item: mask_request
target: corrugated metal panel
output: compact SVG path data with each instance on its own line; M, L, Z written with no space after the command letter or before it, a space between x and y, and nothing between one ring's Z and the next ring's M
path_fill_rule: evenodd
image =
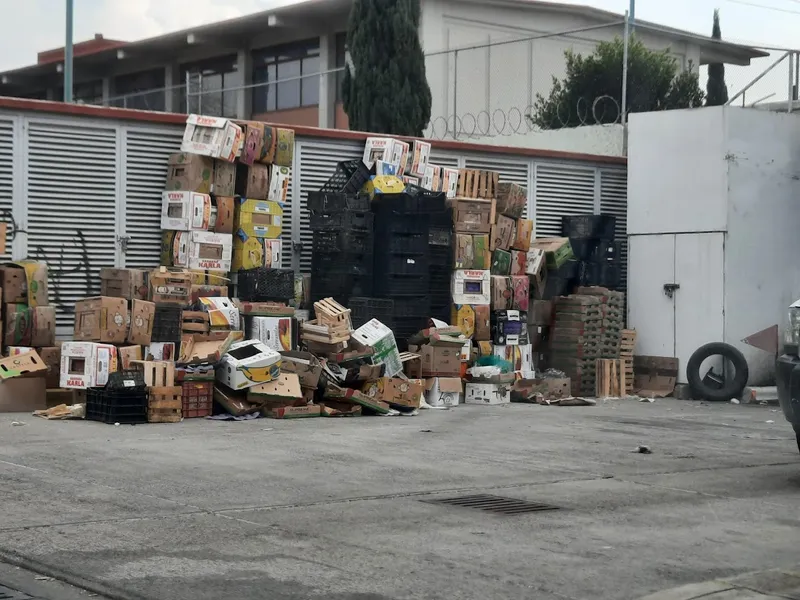
M445 167L454 168L460 168L460 156L451 152L434 149L432 148L429 159L429 164Z
M79 119L56 122L31 120L27 121L27 154L24 192L27 204L28 257L47 262L50 276L50 297L58 312L57 322L59 335L68 334L72 328L75 300L100 293L99 270L105 266L114 266L116 251L115 227L118 186L118 160L117 125L104 127L86 123Z
M589 214L594 213L595 184L595 168L575 165L554 163L537 163L535 176L536 236L541 237L560 236L562 228L562 216Z
M623 169L600 169L600 188L601 214L611 214L616 216L616 240L620 242L621 282L619 289L626 290L627 278L627 237L626 228L627 206L627 171Z
M299 186L296 196L291 196L295 202L295 206L299 206L299 220L294 228L298 233L294 240L302 244L299 266L300 273L309 273L311 265L312 237L309 227L309 213L307 207L307 197L309 191L315 191L325 184L334 172L339 161L359 159L363 156L363 144L356 142L340 142L320 141L304 138L297 142L296 149L301 166L293 184ZM284 227L284 240L288 239L285 225ZM291 242L284 241L284 247L288 244L290 249ZM293 211L294 207L287 207L288 211Z
M126 202L124 232L130 238L124 259L126 267L141 268L151 268L160 265L161 230L160 226L161 204L161 195L164 190L167 170L167 161L170 154L179 151L182 137L181 128L165 129L143 129L132 126L126 126L123 131L123 139L125 175L125 194Z
M8 225L7 248L0 248L0 258L5 261L11 258L11 247L13 232L12 226L14 163L16 154L14 146L15 142L14 135L15 121L11 119L0 119L0 222L4 222Z
M499 180L502 182L510 182L519 184L528 188L529 170L529 162L502 157L495 157L468 155L465 160L465 169L479 169L499 172ZM522 217L527 219L527 205ZM532 190L528 190L529 197Z

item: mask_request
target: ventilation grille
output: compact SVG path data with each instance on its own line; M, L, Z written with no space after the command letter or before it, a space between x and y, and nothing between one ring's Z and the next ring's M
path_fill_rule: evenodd
M559 509L557 506L498 496L481 494L446 498L440 498L423 500L423 502L457 507L477 509L483 511L506 515L511 515Z

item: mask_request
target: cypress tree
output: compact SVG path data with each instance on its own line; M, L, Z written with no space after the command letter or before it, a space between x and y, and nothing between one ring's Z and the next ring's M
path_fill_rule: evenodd
M728 92L725 80L725 68L723 63L714 63L708 65L707 95L706 106L713 106L724 105L728 100ZM714 11L712 38L716 40L721 40L721 32L718 9Z
M350 62L345 68L342 93L345 111L349 116L350 129L396 135L421 136L430 121L432 98L425 71L425 61L418 34L421 15L420 0L355 0L350 15L347 37L347 45L350 55Z

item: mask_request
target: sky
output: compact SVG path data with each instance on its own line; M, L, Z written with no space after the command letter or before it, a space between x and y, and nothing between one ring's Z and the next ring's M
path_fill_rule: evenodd
M102 33L105 37L130 41L292 3L292 0L75 0L74 37L75 42L91 38L95 33ZM636 16L641 19L705 34L710 34L713 10L720 8L723 38L755 45L800 48L800 0L636 0ZM36 63L36 52L63 46L65 24L64 0L0 0L0 8L3 14L3 34L0 38L0 71ZM628 9L629 0L572 0L571 4L584 4L621 13ZM762 58L756 68L731 70L730 77L742 79L743 84L772 60Z

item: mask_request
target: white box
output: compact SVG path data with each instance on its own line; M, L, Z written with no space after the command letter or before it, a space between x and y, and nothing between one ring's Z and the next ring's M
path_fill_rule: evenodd
M466 304L485 305L491 304L491 275L489 270L454 270L453 275L452 295L454 303L458 305Z
M395 164L381 160L375 160L375 175L382 175L397 176L397 167Z
M173 266L199 270L231 271L233 236L230 234L221 234L204 231L192 231L190 232L180 232L173 242Z
M376 160L380 160L387 162L394 163L395 148L396 140L386 137L368 137L365 143L365 148L362 161L367 167L371 169Z
M374 352L372 359L373 364L385 363L385 373L385 377L393 377L403 371L403 366L394 336L393 331L376 319L372 319L353 333L351 337L362 344L373 348Z
M251 317L249 329L246 333L249 338L258 340L270 348L279 352L293 350L292 343L293 339L292 322L292 317Z
M442 187L442 167L433 165L427 165L425 175L422 179L422 187L428 190L436 192L441 191Z
M410 175L419 177L421 178L425 176L425 172L428 165L431 149L431 143L416 140L414 143L411 165L409 172Z
M236 330L240 330L240 314L238 309L229 298L221 297L202 297L198 300L203 306L204 310L208 313L211 328Z
M534 371L532 358L533 354L531 344L523 345L493 345L493 354L498 357L509 362L513 365L514 371L520 373L524 379L533 379L535 375Z
M428 404L435 407L450 406L456 406L463 403L463 385L460 378L437 378L427 379L425 397Z
M233 163L236 157L240 153L243 142L243 133L240 127L228 119L217 117L211 117L194 114L190 114L187 119L186 125L180 151L218 158Z
M270 168L270 178L268 200L278 202L282 204L287 201L288 188L291 176L291 168L283 166L273 165Z
M511 389L509 384L491 384L466 383L465 404L475 404L490 405L509 404L511 400Z
M394 140L394 145L392 157L392 162L397 168L396 176L402 176L407 168L407 164L410 147L409 143L398 140Z
M118 356L116 347L112 345L87 342L64 342L61 348L61 360L60 387L70 389L82 389L105 386L111 373L117 371Z
M216 380L235 390L244 389L272 381L280 375L280 369L281 355L258 340L247 340L233 344L223 357L216 370Z
M211 225L212 205L210 195L187 191L167 191L162 193L161 229L166 230L189 231L195 230L206 231Z
M442 168L442 185L440 191L445 191L447 198L455 198L457 194L459 173L458 169L450 168Z

